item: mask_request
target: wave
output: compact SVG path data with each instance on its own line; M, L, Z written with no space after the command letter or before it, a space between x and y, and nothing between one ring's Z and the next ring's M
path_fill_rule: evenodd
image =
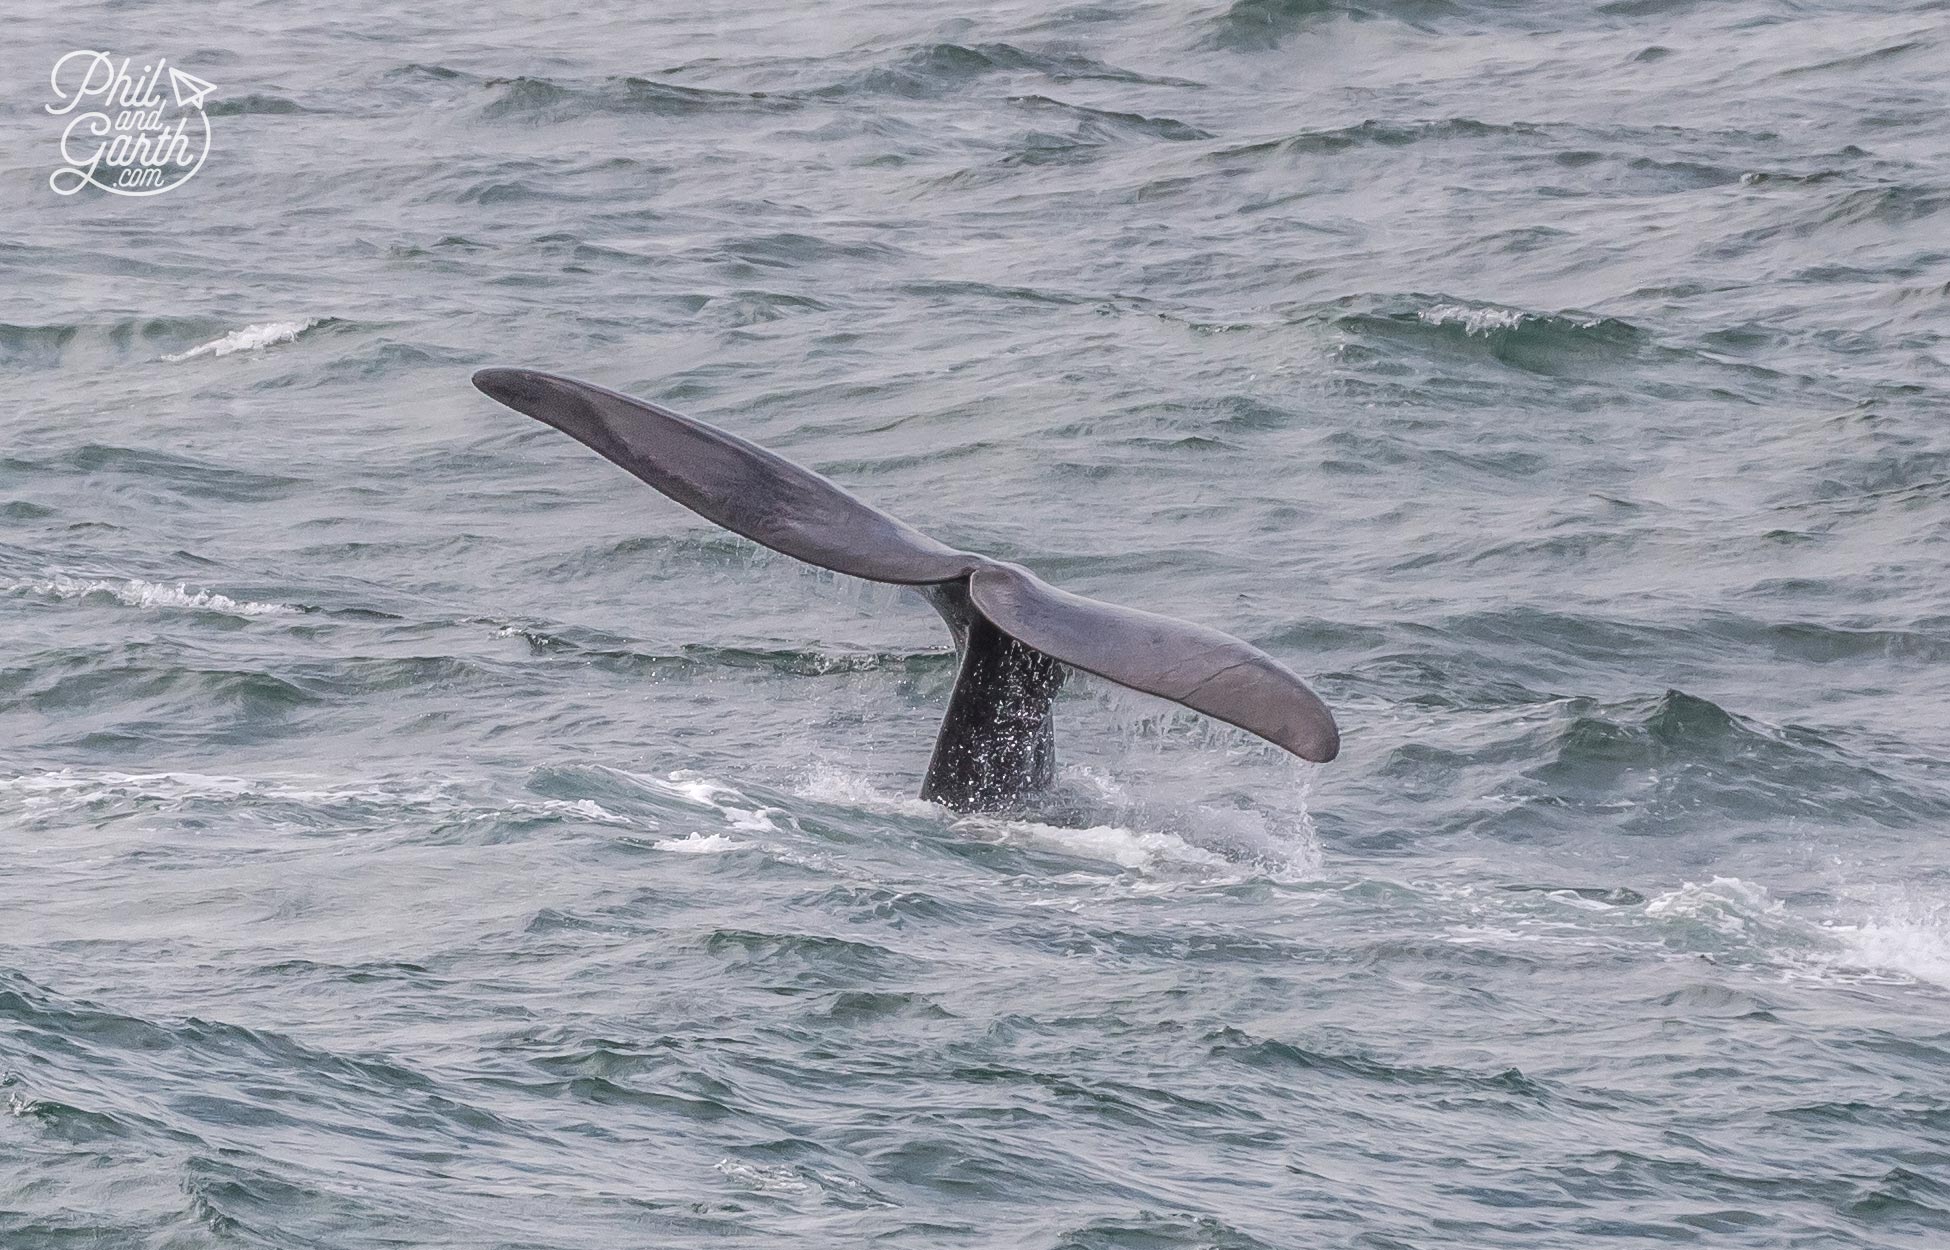
M1258 1037L1230 1025L1208 1033L1202 1039L1211 1057L1259 1070L1301 1070L1394 1086L1428 1086L1449 1087L1527 1102L1553 1102L1556 1092L1553 1086L1511 1067L1487 1074L1446 1067L1392 1062L1355 1051L1333 1051L1304 1046L1276 1038Z
M1707 699L1670 689L1655 699L1609 704L1582 698L1567 701L1545 747L1551 759L1524 772L1525 778L1544 787L1538 802L1616 815L1624 832L1675 834L1695 826L1700 812L1716 812L1738 822L1806 817L1815 807L1836 818L1903 828L1950 819L1950 798L1931 789L1907 786L1811 728L1773 725L1731 713Z
M153 448L85 443L60 456L32 467L70 470L86 474L116 474L139 480L148 488L169 488L204 504L215 502L242 503L266 502L286 498L304 479L278 474L256 472Z
M1912 38L1864 52L1844 56L1806 65L1785 68L1777 71L1778 76L1785 78L1836 70L1857 71L1870 68L1880 62L1901 58L1935 46L1931 40Z
M1187 79L1150 75L1118 67L1074 51L1039 51L1001 42L966 45L943 42L904 49L893 59L811 92L815 96L891 95L906 98L931 98L958 92L972 81L994 74L1034 74L1059 84L1081 81L1103 81L1150 85L1197 86Z
M806 932L731 928L717 928L704 937L703 950L723 961L798 985L839 990L856 990L862 985L921 975L925 964L918 957L879 943Z
M1687 982L1658 1000L1669 1005L1683 998L1731 1016L1769 1008L1755 987L1771 982L1807 983L1820 986L1874 984L1950 986L1950 907L1937 896L1904 895L1839 903L1804 887L1785 899L1760 881L1740 876L1714 875L1660 888L1510 884L1486 888L1473 880L1417 888L1439 913L1448 913L1444 943L1420 945L1445 961L1538 963L1610 966L1622 958L1637 963L1650 956L1711 963L1746 975L1746 981ZM1408 953L1399 941L1387 941L1377 948L1391 960Z
M1547 134L1547 127L1521 122L1490 123L1462 116L1428 121L1385 121L1370 119L1351 125L1303 132L1231 146L1209 153L1209 160L1223 164L1235 163L1241 158L1262 158L1275 155L1308 156L1340 153L1373 147L1402 148L1425 142L1449 143L1465 139L1484 139L1500 141L1531 139Z
M232 818L283 823L285 827L315 828L324 823L343 830L395 829L401 821L421 825L602 825L632 830L655 829L658 822L641 812L615 810L590 797L508 796L487 785L410 778L349 779L337 776L268 775L248 776L179 771L139 773L71 767L0 777L0 803L15 802L24 818L47 821L82 815L92 822L179 816L193 820L211 812L225 812Z
M276 321L249 325L176 354L164 355L161 359L167 362L181 362L205 356L219 358L241 352L254 351L278 344L293 341L307 330L320 324L320 319L307 319L302 321Z
M778 833L783 829L780 820L791 826L793 819L786 809L750 798L739 787L690 769L677 769L662 778L614 769L616 776L643 790L713 812L730 830L748 833ZM659 849L701 851L739 849L743 846L719 835L692 832L689 846L659 843Z
M1224 12L1211 19L1205 41L1208 46L1224 50L1257 51L1275 48L1315 23L1335 19L1359 21L1389 20L1419 27L1437 18L1459 15L1465 10L1447 0L1371 0L1361 5L1342 0L1236 0Z
M1324 313L1339 330L1364 340L1417 348L1465 349L1527 372L1552 375L1580 372L1593 367L1628 363L1650 345L1650 336L1641 328L1620 319L1570 311L1544 312L1436 295L1345 297Z
M1487 335L1490 331L1515 329L1529 319L1536 319L1536 315L1513 309L1492 306L1472 307L1450 303L1444 303L1420 310L1416 314L1419 319L1432 325L1461 325L1467 335Z
M1178 1211L1141 1210L1132 1215L1088 1218L1079 1223L1061 1221L1050 1225L1056 1232L1052 1243L1064 1247L1113 1247L1140 1246L1152 1250L1271 1250L1279 1243L1264 1241L1222 1217Z
M1014 845L1113 864L1121 868L1152 871L1178 869L1229 870L1234 866L1222 855L1193 844L1177 834L1105 824L1082 827L1061 826L1028 819L974 815L955 822L957 831L985 836Z
M390 1055L334 1049L268 1029L191 1016L151 1014L60 993L0 968L0 1028L9 1035L5 1109L32 1131L25 1148L29 1157L54 1152L68 1163L98 1170L165 1152L173 1161L169 1197L154 1213L144 1210L144 1183L126 1177L112 1216L100 1202L85 1220L48 1197L63 1194L58 1166L43 1173L36 1199L55 1222L40 1224L109 1245L140 1242L189 1213L206 1231L238 1228L239 1219L287 1221L296 1201L324 1201L322 1192L282 1180L250 1144L263 1132L325 1140L356 1123L360 1141L403 1152L442 1152L462 1141L483 1144L518 1132L476 1101L480 1090L433 1077ZM153 1214L158 1224L140 1228L111 1228L132 1206L143 1222ZM32 1229L36 1224L9 1212L8 1228ZM344 1218L345 1203L334 1202L333 1218ZM83 1189L64 1191L78 1203Z
M1052 114L1076 122L1085 135L1107 136L1116 134L1173 141L1207 140L1213 137L1210 133L1173 118L1091 108L1039 95L1011 96L1009 102L1027 111Z
M314 111L287 97L265 93L251 93L246 95L213 99L205 106L204 113L209 117L260 115L292 115Z
M520 638L538 653L570 657L604 671L647 677L689 674L729 669L805 677L824 677L858 673L939 674L955 670L955 653L946 647L915 650L888 650L817 646L768 648L709 644L686 644L672 651L655 652L636 650L622 637L593 629L552 625L488 622L497 638Z
M1909 184L1866 187L1843 192L1821 208L1818 219L1821 225L1852 225L1873 224L1907 226L1950 210L1950 189Z
M1819 620L1773 619L1745 612L1709 611L1681 619L1648 619L1516 605L1444 617L1433 625L1445 636L1465 640L1497 655L1505 678L1528 685L1508 685L1520 701L1533 701L1534 689L1570 678L1574 670L1593 663L1630 673L1622 662L1635 655L1654 653L1704 663L1752 657L1817 665L1879 659L1909 663L1934 663L1950 658L1950 617L1926 617L1898 626L1863 626ZM1453 690L1464 684L1459 672L1437 673L1383 649L1403 633L1419 636L1425 627L1415 621L1355 626L1336 623L1292 627L1260 639L1260 644L1314 650L1332 647L1360 647L1375 653L1371 663L1405 662L1415 669L1412 679L1430 690ZM1461 564L1490 564L1506 556L1590 557L1605 544L1630 542L1629 536L1604 531L1539 537L1458 551L1454 558ZM1482 701L1485 691L1467 690L1468 702ZM1445 663L1460 664L1466 657L1448 656Z
M1737 877L1715 876L1704 882L1688 882L1652 897L1644 906L1645 917L1668 926L1667 941L1688 953L1729 955L1777 963L1794 979L1835 980L1892 979L1900 983L1926 983L1950 989L1950 904L1909 900L1869 908L1853 920L1808 918L1797 915L1763 885Z
M800 102L788 96L689 87L633 76L614 76L594 82L563 82L545 78L525 76L513 78L489 78L478 82L490 97L477 108L482 120L550 123L599 114L641 115L677 118L720 113L775 113L797 109Z
M55 368L77 353L124 358L159 355L163 361L182 361L196 355L219 354L217 345L270 331L267 327L282 327L289 323L269 323L226 332L223 322L208 317L140 317L101 322L77 322L42 324L0 323L0 359ZM322 325L332 319L315 319L305 325ZM229 346L221 355L241 348Z
M1896 182L1884 177L1866 176L1843 167L1798 174L1778 174L1750 171L1740 179L1746 186L1760 189L1755 203L1780 207L1760 219L1760 223L1726 238L1716 250L1719 255L1730 256L1782 246L1783 240L1839 236L1838 243L1855 238L1882 238L1889 232L1919 232L1918 224L1950 213L1950 187L1940 183ZM1834 263L1835 258L1864 254L1851 247L1833 248L1797 277L1842 287L1852 274L1850 268ZM1907 278L1921 272L1922 251L1900 257L1898 265L1883 271L1890 277ZM1823 193L1817 196L1794 194L1805 188ZM1766 195L1768 189L1778 189L1779 195Z
M127 606L145 609L168 608L214 612L243 617L285 616L303 614L307 609L290 604L240 600L208 590L190 590L186 582L170 586L140 579L116 580L74 578L64 574L55 574L47 578L0 581L0 592L64 600L84 599L94 595L111 598Z

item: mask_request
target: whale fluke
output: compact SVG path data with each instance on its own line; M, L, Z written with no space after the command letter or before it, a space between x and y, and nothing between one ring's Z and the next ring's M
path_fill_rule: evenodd
M531 370L499 368L475 372L472 382L491 398L570 435L669 497L719 525L767 547L819 567L870 580L900 584L922 584L962 578L974 569L975 558L946 546L861 501L826 478L732 434L658 406L577 380Z
M919 588L947 621L961 659L922 795L961 811L1015 806L1051 781L1054 770L1052 706L1067 665L1176 702L1251 732L1304 759L1324 763L1338 754L1339 734L1331 713L1298 675L1258 648L1214 629L1061 591L1020 567L951 548L856 498L828 479L735 435L644 401L570 378L525 369L491 368L473 374L474 385L492 398L570 435L669 497L726 529L802 561L855 577Z

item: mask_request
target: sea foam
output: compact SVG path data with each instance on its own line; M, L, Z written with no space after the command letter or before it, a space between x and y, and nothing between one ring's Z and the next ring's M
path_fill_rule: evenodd
M204 356L221 357L242 351L250 351L293 340L308 329L317 324L316 318L302 321L277 321L249 325L179 353L162 356L163 361L175 363Z
M117 580L75 578L64 574L55 574L47 578L0 581L0 591L69 600L100 593L110 595L125 605L140 608L177 608L213 611L249 617L299 614L303 610L293 605L242 600L206 590L190 590L185 582L172 586L139 579Z

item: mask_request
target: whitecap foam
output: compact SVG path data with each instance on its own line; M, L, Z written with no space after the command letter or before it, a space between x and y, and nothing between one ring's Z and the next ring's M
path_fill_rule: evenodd
M415 779L347 779L297 776L252 778L185 772L129 773L71 768L0 778L0 800L31 818L76 811L97 811L103 803L163 813L178 812L198 804L221 803L260 814L279 804L360 814L375 809L461 823L494 822L514 817L585 821L637 830L659 828L654 820L615 813L591 799L529 801L505 798L449 781L422 781Z
M694 854L716 854L745 849L751 844L736 841L726 834L707 834L700 832L693 832L681 838L665 839L652 844L659 850L677 853Z
M701 806L720 807L720 798L727 796L740 799L744 797L736 788L710 778L691 770L680 769L672 772L665 778L659 778L632 774L634 779L650 788Z
M0 778L0 798L12 800L26 817L35 818L82 810L97 811L100 804L121 805L169 813L200 803L231 803L241 811L260 812L269 804L289 804L311 808L382 808L444 816L460 813L464 818L479 808L461 798L455 786L447 782L341 781L322 777L250 778L174 771L134 774L102 770L66 768Z
M153 798L221 798L251 796L306 802L327 802L340 800L427 802L448 795L453 787L440 783L393 788L381 782L333 785L326 779L248 778L174 771L135 774L67 768L0 779L0 790L26 794L109 794Z
M122 793L145 797L159 797L164 794L218 794L229 796L247 792L250 784L240 779L176 773L135 774L79 772L72 768L0 779L0 791L18 794L31 800L65 795Z
M794 791L808 800L872 812L944 822L956 832L1092 859L1139 871L1198 869L1206 877L1216 869L1229 878L1248 872L1281 880L1315 879L1321 872L1321 853L1303 802L1292 824L1274 829L1263 815L1236 809L1199 806L1158 812L1141 802L1132 802L1128 790L1112 776L1084 766L1064 766L1061 783L1086 801L1078 816L1094 823L1058 824L1026 817L981 813L961 815L937 803L884 790L863 776L822 761L807 768L796 781Z
M728 1178L762 1192L801 1194L813 1192L817 1187L786 1165L761 1166L744 1163L727 1157L720 1160L715 1166L716 1170Z
M1454 303L1433 306L1417 313L1418 318L1427 324L1436 325L1459 324L1468 335L1486 335L1493 330L1513 329L1529 318L1530 314L1507 308L1488 307L1474 308Z
M1910 899L1879 909L1856 924L1797 917L1764 887L1738 878L1716 877L1706 883L1689 883L1649 900L1644 910L1648 917L1679 921L1710 930L1766 962L1776 963L1789 980L1926 982L1950 988L1950 906L1939 901L1918 903Z
M1825 929L1843 948L1831 962L1838 964L1893 972L1908 978L1950 987L1950 905L1940 904L1902 904L1885 915L1870 918L1857 925L1829 925Z
M1172 833L1134 829L1114 824L1074 827L1053 825L1031 820L972 816L956 822L955 829L987 832L1002 841L1113 863L1123 868L1145 870L1170 865L1226 870L1234 867L1224 856L1197 846Z
M564 814L602 823L629 825L634 823L627 818L609 811L592 799L574 800L551 800L539 805L542 811L551 813Z
M1716 876L1706 883L1687 882L1677 889L1657 895L1645 904L1645 914L1652 917L1695 922L1722 934L1735 937L1749 935L1759 924L1785 915L1785 904L1772 897L1766 888L1739 878Z
M305 331L318 323L315 318L302 321L279 321L248 325L177 354L162 356L163 361L172 363L185 361L204 356L221 357L242 351L250 351L293 340Z
M0 589L10 593L35 595L63 600L76 599L98 593L110 595L125 605L140 608L173 608L214 611L238 616L253 617L298 614L303 610L293 605L240 600L208 590L191 590L185 582L172 586L136 579L122 581L102 579L79 579L61 573L45 578L0 582Z
M780 829L773 816L788 816L783 809L758 803L735 787L691 770L679 769L662 778L630 773L625 775L647 788L697 806L712 809L734 830L745 832L776 832Z
M956 832L977 834L994 841L1032 846L1114 863L1124 868L1143 869L1181 849L1196 862L1224 862L1220 857L1204 852L1169 834L1149 834L1112 824L1075 828L984 814L961 816L938 804L884 790L865 777L822 761L809 767L796 782L797 793L813 801L879 813L948 821Z

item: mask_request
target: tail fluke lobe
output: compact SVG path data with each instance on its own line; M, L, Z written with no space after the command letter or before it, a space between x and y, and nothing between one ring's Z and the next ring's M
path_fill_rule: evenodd
M970 577L969 594L974 608L1010 636L1059 661L1129 687L1165 698L1258 735L1305 760L1327 762L1339 754L1339 732L1330 711L1296 674L1260 649L1222 632L1169 617L1089 599L1050 586L1018 566L986 561Z
M901 584L924 584L960 579L979 563L978 558L952 549L858 499L824 477L730 433L647 402L574 379L525 369L493 368L473 374L475 387L499 402L565 432L666 495L717 524L772 549L823 568L866 579Z

